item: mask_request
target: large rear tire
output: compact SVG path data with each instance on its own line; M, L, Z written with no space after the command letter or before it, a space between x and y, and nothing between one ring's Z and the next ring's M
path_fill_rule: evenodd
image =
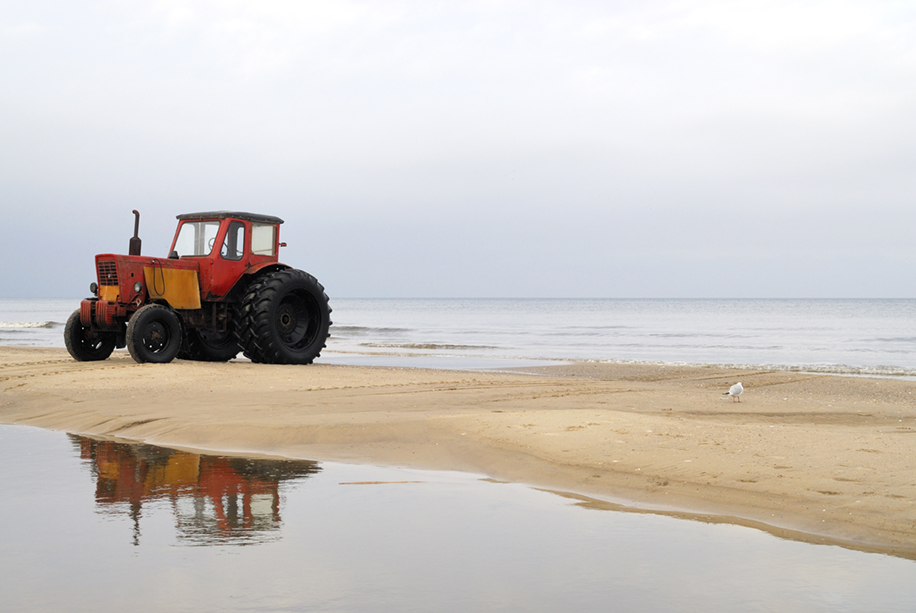
M328 298L322 285L312 276L300 270L286 269L263 276L250 285L242 299L237 330L239 342L246 356L255 362L279 364L311 364L325 346L331 324Z
M150 304L139 309L129 320L126 333L126 342L129 353L137 363L167 363L172 361L177 355L181 347L182 341L181 323L177 315L170 309L164 306L156 304Z
M64 338L66 347L71 356L78 361L98 361L107 359L114 350L117 340L116 333L96 332L82 325L80 318L80 312L78 308L68 319L65 327Z
M185 335L185 344L178 356L179 358L199 361L220 362L226 362L236 357L240 350L235 333L229 332L214 332L206 330L188 329Z

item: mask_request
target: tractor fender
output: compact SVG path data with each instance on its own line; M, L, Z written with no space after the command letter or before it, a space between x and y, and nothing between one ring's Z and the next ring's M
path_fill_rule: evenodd
M274 272L291 268L290 266L277 262L267 262L253 266L252 266L243 273L243 276L260 276L261 273L268 272Z
M264 263L249 267L242 275L227 295L232 296L237 296L244 291L246 287L252 283L258 277L267 274L291 268L290 266L281 263L273 262Z

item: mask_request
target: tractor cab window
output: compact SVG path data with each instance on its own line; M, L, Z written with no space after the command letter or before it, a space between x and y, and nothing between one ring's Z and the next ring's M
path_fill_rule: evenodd
M220 225L219 221L200 221L198 222L185 222L182 226L175 244L175 249L180 257L189 256L206 256L212 251Z
M272 224L265 224L253 223L252 227L251 248L252 254L271 256L275 255L276 243L276 226Z
M245 229L243 222L234 221L230 223L223 243L220 252L221 258L229 260L238 260L242 259L244 253L245 239Z

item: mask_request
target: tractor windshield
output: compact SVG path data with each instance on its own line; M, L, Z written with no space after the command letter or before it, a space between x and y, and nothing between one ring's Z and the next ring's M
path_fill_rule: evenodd
M175 245L175 249L180 257L189 256L205 256L210 254L213 248L220 225L219 221L196 221L183 223L179 232Z

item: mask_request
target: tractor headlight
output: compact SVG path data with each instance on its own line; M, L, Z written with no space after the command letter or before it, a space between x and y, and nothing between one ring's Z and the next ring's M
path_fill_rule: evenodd
M134 284L133 288L135 293L139 293L141 292L143 288L142 284L139 281Z
M89 287L90 291L93 295L97 295L98 291L98 286L96 282L92 282Z

